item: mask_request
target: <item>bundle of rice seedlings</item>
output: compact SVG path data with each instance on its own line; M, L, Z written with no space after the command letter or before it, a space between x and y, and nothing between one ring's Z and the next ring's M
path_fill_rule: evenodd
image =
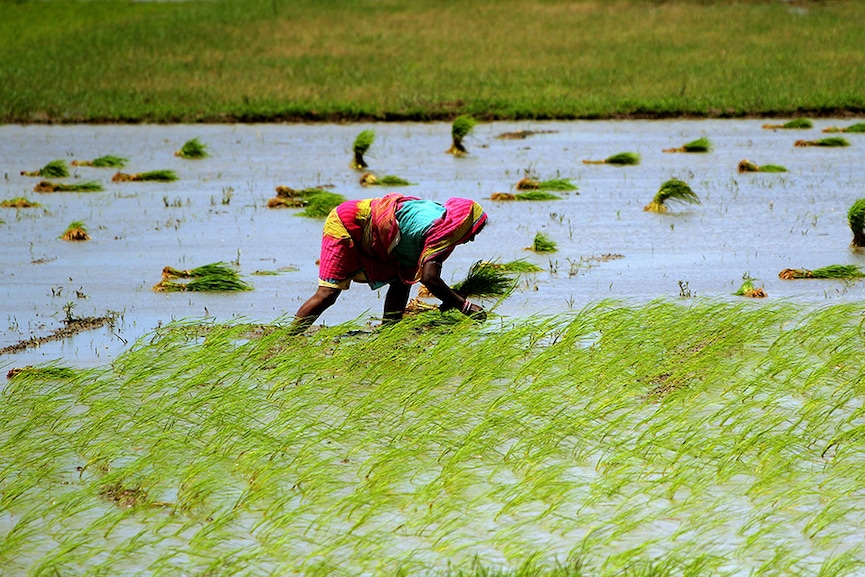
M557 246L555 242L542 232L538 232L534 237L532 247L529 249L540 253L554 252L557 250Z
M73 221L66 229L61 237L63 240L70 241L84 241L92 239L88 234L83 222L79 221Z
M835 127L830 127L826 128L821 132L828 133L865 133L865 123L857 123L852 125L845 128Z
M809 129L813 127L813 123L810 119L804 118L795 119L779 125L769 124L765 124L761 127L764 129Z
M494 193L490 196L490 200L497 201L537 201L560 200L561 197L553 193L541 190L531 190L529 191L515 194L511 193Z
M754 298L765 298L767 295L763 288L754 286L754 279L746 276L743 283L740 287L733 295Z
M518 190L544 190L567 191L577 190L577 187L567 178L561 178L546 180L537 180L529 177L525 177L518 181L514 187Z
M506 132L502 133L496 136L497 139L512 139L510 140L523 139L538 134L542 134L557 133L557 130L518 130L520 131Z
M847 217L849 225L853 234L852 246L857 247L865 247L865 198L860 198L855 201L848 211Z
M652 201L644 207L644 211L648 211L660 213L664 213L668 211L667 202L678 202L692 204L700 204L700 200L687 183L678 179L670 179L662 184Z
M498 192L494 192L496 193L492 193L489 199L495 201L512 201L516 200L516 194L510 193Z
M681 147L664 149L663 152L668 153L676 152L697 153L705 153L711 151L711 144L708 138L703 137L685 144Z
M738 172L742 173L745 172L766 172L768 173L787 172L786 168L782 166L769 164L760 166L749 160L745 159L740 162L737 167Z
M179 292L183 291L198 292L229 291L243 291L252 290L251 286L240 278L239 273L222 262L216 262L189 270L181 270L170 267L165 267L162 272L163 279L152 288L157 292ZM191 278L190 282L174 282L171 278Z
M542 272L544 269L523 259L519 259L517 260L505 263L491 262L482 262L483 266L502 271L507 273L516 274Z
M296 214L299 216L314 218L324 218L336 207L345 200L344 196L339 194L325 191L321 191L317 193L310 195L305 198L304 210Z
M146 172L131 174L127 174L119 172L112 177L112 182L128 182L132 181L139 182L149 181L166 182L176 181L178 178L176 174L173 170L156 170Z
M413 298L405 305L404 314L409 315L416 315L425 312L434 311L439 310L437 306L423 301L418 298Z
M465 279L454 284L452 288L457 292L465 297L474 296L479 298L504 296L510 293L515 287L515 279L501 268L482 261L477 261L471 266Z
M35 171L22 171L21 175L27 176L57 178L64 178L69 176L69 170L65 160L60 159L51 161L41 168Z
M799 279L856 279L865 277L865 273L856 265L831 265L814 270L786 268L779 273L779 278L786 280Z
M360 170L367 168L368 166L363 157L373 143L375 138L375 133L373 130L367 129L358 134L353 143L353 159L349 166L353 169Z
M7 379L11 379L17 377L29 376L44 379L67 379L75 377L76 373L73 369L66 367L51 366L43 367L34 367L29 365L24 367L18 367L10 369L6 374Z
M307 203L303 198L295 197L280 197L278 196L267 200L267 208L302 208Z
M190 278L214 275L222 277L240 277L236 270L232 268L226 263L221 261L186 270L182 270L169 266L164 267L162 271L162 279L177 278Z
M623 166L632 165L638 165L640 162L640 156L638 153L630 152L622 152L614 155L610 156L603 160L583 160L583 164L607 164Z
M129 160L127 158L111 155L104 155L88 161L86 160L82 161L76 160L71 161L72 166L84 166L104 168L123 168Z
M41 205L28 199L24 197L17 197L10 199L6 199L0 202L0 207L7 208L29 208L40 207Z
M200 142L196 137L185 142L181 148L173 153L177 156L186 159L199 159L208 157L207 146Z
M849 146L849 142L842 137L828 137L822 139L810 141L806 140L799 140L795 141L794 146L799 147L819 146L820 147L844 147Z
M360 180L360 184L363 186L374 186L378 185L387 186L406 186L414 184L400 177L392 175L387 175L379 177L369 172L363 174Z
M81 183L67 184L69 183L55 183L43 180L34 186L33 191L42 193L59 192L99 192L104 190L100 181L89 181Z
M463 140L473 129L477 123L475 119L469 115L461 115L454 120L452 124L452 145L446 152L455 156L466 156L468 152L464 145Z

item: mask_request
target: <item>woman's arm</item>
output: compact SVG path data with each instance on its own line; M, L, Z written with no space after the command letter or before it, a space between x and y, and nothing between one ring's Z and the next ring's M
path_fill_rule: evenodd
M483 308L476 304L470 302L464 297L453 290L442 280L441 276L442 264L436 261L428 261L423 265L420 282L437 298L442 301L442 310L446 310L455 308L462 311L465 314L473 316L483 314Z

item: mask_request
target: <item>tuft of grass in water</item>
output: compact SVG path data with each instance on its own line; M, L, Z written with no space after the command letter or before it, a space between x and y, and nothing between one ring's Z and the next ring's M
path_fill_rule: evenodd
M608 164L620 166L631 166L638 165L641 159L639 154L634 152L622 152L610 156L602 160L583 160L583 164Z
M51 161L41 168L35 171L22 171L20 175L37 177L60 178L64 178L70 175L68 166L65 160L61 159Z
M759 172L774 173L787 172L787 170L784 166L770 164L766 165L759 165L749 160L745 159L745 160L740 161L737 167L738 172L742 173L747 172Z
M823 139L813 140L797 140L793 145L797 147L809 147L813 146L818 147L844 147L849 146L849 141L842 137L828 137Z
M710 140L706 137L703 137L687 143L680 147L664 149L663 152L670 153L674 152L695 153L706 153L711 151L712 147Z
M112 178L112 182L151 182L171 182L179 179L174 170L164 170L160 170L148 171L139 173L129 174L118 172Z
M100 192L104 190L101 181L90 181L79 183L56 183L43 180L33 187L33 191L42 193L61 192Z
M508 274L503 268L494 266L484 261L477 261L470 268L466 277L452 286L453 289L465 297L474 296L479 298L504 296L510 294L515 287L515 280L513 276Z
M41 204L30 200L25 197L16 197L11 199L5 199L2 201L0 201L0 207L7 208L31 208L40 207Z
M865 247L865 198L860 198L855 201L848 210L847 216L848 224L853 234L852 246L857 247Z
M865 274L858 265L836 265L838 264L811 270L805 269L784 269L779 274L779 278L786 280L799 279L857 279L865 277Z
M174 155L186 159L199 159L206 158L210 155L207 151L207 145L203 144L198 138L192 138L194 139L187 140L179 150L175 151Z
M392 175L387 175L379 177L371 173L364 173L359 181L362 186L374 186L378 185L385 186L406 186L414 184L400 177Z
M85 160L81 161L77 160L73 160L71 163L72 166L85 166L103 168L123 168L128 163L128 159L126 158L113 155L104 155L91 160Z
M526 177L518 181L514 187L518 190L544 190L567 191L577 190L577 187L571 182L569 178L559 178L546 180L542 180Z
M762 287L757 287L753 284L755 279L745 276L742 284L734 294L736 296L742 296L750 298L765 298L767 295Z
M557 244L544 233L542 232L537 232L533 240L532 246L530 250L540 253L556 252L557 248Z
M700 200L687 183L678 179L670 179L662 184L652 201L644 207L644 211L649 211L659 213L664 213L668 211L667 203L676 202L690 204L700 204Z
M461 115L454 119L451 129L452 140L452 144L447 153L458 157L465 156L468 152L464 144L464 138L476 127L477 121L470 115Z
M375 136L374 130L368 129L359 133L356 137L353 143L353 158L349 166L353 169L359 170L367 169L368 165L365 160L364 156L374 142Z
M822 132L829 133L865 133L865 123L857 123L846 127L829 127L825 128Z
M773 124L765 124L761 127L764 129L808 129L813 128L813 123L810 119L804 118L798 118L779 125Z
M81 221L72 221L61 236L62 240L71 241L83 241L90 240L91 238L88 233L84 223Z

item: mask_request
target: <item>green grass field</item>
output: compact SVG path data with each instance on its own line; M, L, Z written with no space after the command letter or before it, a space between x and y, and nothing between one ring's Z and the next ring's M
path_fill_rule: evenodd
M484 119L557 119L641 116L837 115L865 112L865 64L861 30L865 29L865 3L854 1L811 2L747 1L550 1L363 0L344 2L324 0L233 0L206 2L55 1L2 2L0 25L0 121L8 123L51 122L179 122L444 119L465 113Z

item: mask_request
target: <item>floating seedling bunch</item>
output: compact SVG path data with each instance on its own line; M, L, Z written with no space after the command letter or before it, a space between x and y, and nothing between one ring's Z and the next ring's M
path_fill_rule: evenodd
M451 129L452 142L451 146L446 153L459 157L467 155L468 151L465 146L464 140L472 131L478 122L471 115L460 115L453 121Z
M406 186L414 184L400 177L394 175L376 176L375 174L367 172L361 176L360 183L363 186Z
M186 159L201 159L209 157L209 153L207 151L207 145L203 144L198 138L192 138L194 139L187 140L179 150L175 151L175 156Z
M172 170L164 169L130 174L118 172L112 177L112 182L170 182L178 180L177 174Z
M662 184L652 201L644 207L644 211L663 213L668 212L668 203L700 204L700 200L688 184L681 180L677 179L670 179Z
M763 287L759 287L755 286L754 279L746 275L741 286L737 290L733 295L751 298L765 298L767 295Z
M277 196L268 201L268 208L304 208L297 216L313 218L325 218L337 206L346 199L343 195L318 188L295 189L285 186L276 187Z
M5 208L32 208L42 206L37 202L31 201L25 197L14 197L16 198L6 199L0 202L0 207Z
M712 147L710 140L704 136L700 138L687 143L680 147L669 148L662 151L666 153L674 153L678 152L687 153L706 153L711 151Z
M847 147L851 143L842 137L829 137L816 140L799 140L795 141L794 146L799 147Z
M522 191L573 191L577 190L577 186L573 184L569 178L558 178L545 180L529 177L524 177L515 184L515 189Z
M540 253L546 253L555 252L557 249L557 243L544 233L542 232L537 232L533 240L530 250Z
M804 118L799 118L780 124L771 124L767 123L762 126L763 129L808 129L813 128L813 123L810 119Z
M162 280L152 288L157 292L227 292L252 290L252 286L241 279L239 273L233 268L222 262L217 262L187 270L183 270L168 266L164 267L162 273ZM193 279L186 282L178 282L172 279Z
M81 166L103 168L124 168L129 159L114 155L104 155L91 160L73 160L71 163L72 166Z
M848 211L847 216L848 224L853 234L853 238L851 243L853 247L861 248L865 247L865 198L860 198L855 201Z
M865 133L865 123L857 123L846 127L828 127L822 130L827 133Z
M744 159L737 164L737 170L739 173L752 172L763 172L772 173L787 172L787 170L784 166L770 164L764 165L758 165L750 160Z
M65 178L70 175L69 168L65 160L59 159L51 161L41 168L34 171L22 171L21 175L33 177L58 178Z
M33 187L33 191L42 193L61 192L100 192L104 190L101 181L89 181L78 183L59 183L43 180Z
M349 166L353 169L358 170L363 170L369 167L364 157L374 142L375 138L375 130L367 129L359 133L354 140L352 148L353 156L352 160Z
M91 240L85 225L82 221L73 221L68 226L61 236L62 240L69 241L82 241Z
M853 280L865 277L865 274L858 265L843 265L837 264L811 270L805 269L795 269L789 268L782 270L779 274L779 278L786 280L801 279L832 279Z
M640 164L640 154L633 152L622 152L610 156L602 160L583 160L583 164L607 164L619 166L632 166Z

